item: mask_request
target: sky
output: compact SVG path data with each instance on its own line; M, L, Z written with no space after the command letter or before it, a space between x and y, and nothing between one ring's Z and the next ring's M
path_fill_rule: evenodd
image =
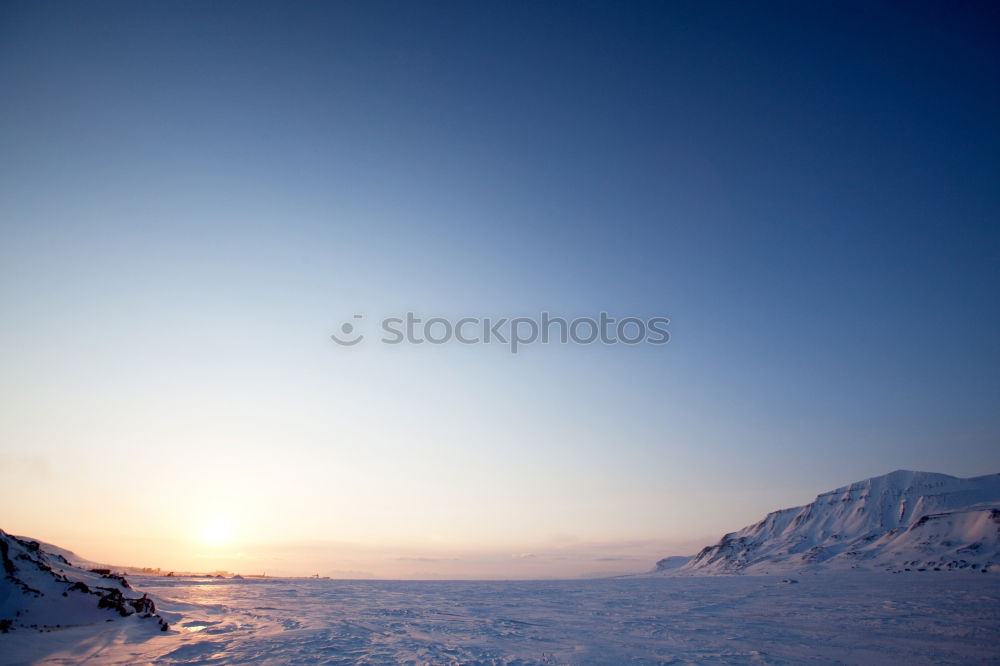
M660 556L689 554L777 508L807 503L820 492L902 468L969 476L1000 472L1000 227L1000 14L986 3L440 2L2 2L0 18L0 529L59 544L95 561L178 570L400 578L561 577L648 570ZM382 344L377 322L409 312L427 317L664 317L670 319L668 345L528 344L515 355L503 344ZM333 343L344 322L366 337L355 347Z

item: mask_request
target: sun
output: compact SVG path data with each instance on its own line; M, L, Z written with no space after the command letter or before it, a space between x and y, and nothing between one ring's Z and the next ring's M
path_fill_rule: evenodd
M232 521L225 515L216 514L204 518L200 525L197 535L199 541L205 545L216 546L224 545L230 541L232 537L233 527Z

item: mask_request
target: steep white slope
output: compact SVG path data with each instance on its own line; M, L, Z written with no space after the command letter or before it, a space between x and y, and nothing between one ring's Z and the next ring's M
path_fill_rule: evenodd
M821 494L810 504L770 513L760 522L724 536L717 544L705 548L677 573L775 573L806 568L867 568L874 569L939 568L987 570L1000 561L1000 474L963 479L946 475L900 470Z
M0 579L0 631L62 627L94 623L131 615L153 619L166 631L167 625L155 612L155 605L146 595L135 591L123 577L91 571L72 565L62 554L48 552L39 542L11 536L0 530L0 562L3 568Z

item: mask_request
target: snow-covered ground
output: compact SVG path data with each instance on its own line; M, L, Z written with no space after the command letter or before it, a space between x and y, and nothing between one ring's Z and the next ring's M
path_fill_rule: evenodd
M155 604L143 593L134 589L125 578L106 569L89 570L73 563L62 553L73 554L33 540L8 535L0 529L0 560L2 567L0 582L0 632L19 631L49 631L71 626L90 625L120 617L138 616L162 631L169 629L167 623L156 613Z
M855 572L797 576L798 583L782 583L780 577L747 576L631 578L575 581L475 582L352 581L267 579L225 580L130 576L134 587L149 592L171 627L166 633L136 617L44 633L21 630L0 636L0 659L3 663L100 664L380 664L384 663L543 664L563 663L586 664L656 663L671 664L931 663L984 664L1000 661L1000 575L962 571L895 574Z

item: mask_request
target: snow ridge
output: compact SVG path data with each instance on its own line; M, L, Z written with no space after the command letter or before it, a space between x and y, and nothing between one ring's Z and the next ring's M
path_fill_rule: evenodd
M136 592L124 577L103 569L87 570L72 564L64 554L70 551L49 552L40 542L12 536L0 530L0 560L3 570L0 580L0 632L22 629L40 630L109 621L115 616L134 616L156 619L162 631L167 631L168 623L156 614L155 604L147 595Z
M987 571L1000 563L1000 473L964 479L943 474L899 470L883 476L875 477L822 493L810 504L772 512L759 522L724 536L717 544L705 548L676 571L680 574L775 573L806 569L833 569L854 568L899 570L936 568Z

